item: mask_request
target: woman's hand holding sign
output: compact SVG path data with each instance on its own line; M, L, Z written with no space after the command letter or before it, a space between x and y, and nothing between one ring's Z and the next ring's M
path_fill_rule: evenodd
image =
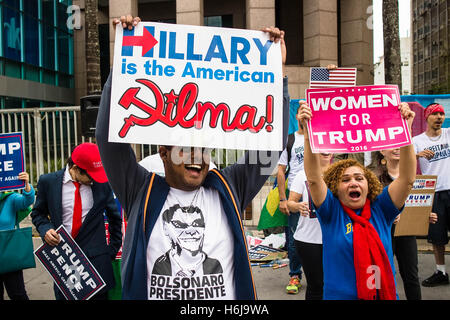
M30 192L31 188L29 182L29 174L26 172L20 172L18 176L19 179L24 181L25 183L25 190L26 192Z
M305 129L307 125L307 124L312 117L312 113L311 109L306 101L302 100L300 102L299 100L300 107L299 111L296 117L297 117L297 120L301 122ZM307 134L307 130L305 130L305 137Z

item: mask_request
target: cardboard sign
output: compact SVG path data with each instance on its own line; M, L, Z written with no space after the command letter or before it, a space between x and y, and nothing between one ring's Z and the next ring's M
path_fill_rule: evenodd
M271 42L267 34L260 31L142 22L132 30L116 28L112 85L109 141L114 142L256 150L282 150L282 66L280 44Z
M23 136L22 132L17 132L11 133L0 134L0 192L11 190L21 189L25 187L25 182L18 178L18 174L25 171L25 167L23 147Z
M400 103L400 98L397 86L391 85L381 86L364 86L318 89L306 89L306 96L313 115L308 124L308 129L312 151L316 153L322 152L335 153L350 153L372 151L395 148L411 144L411 139L406 120L402 119L398 107Z
M400 216L400 221L396 224L394 236L424 236L428 235L429 222L429 218L432 208L437 177L433 175L418 175L414 184L412 190L405 203L405 207Z
M60 235L61 241L57 246L53 247L44 242L34 253L39 260L49 273L60 290L68 300L88 300L104 287L106 284L95 268L64 227L60 226L56 231Z
M254 262L258 262L271 261L277 259L282 259L286 257L287 253L287 252L280 249L278 249L260 244L254 247L249 250L249 257L250 261Z

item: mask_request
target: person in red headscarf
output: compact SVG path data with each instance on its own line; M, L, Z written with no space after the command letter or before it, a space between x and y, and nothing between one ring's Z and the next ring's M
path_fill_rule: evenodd
M438 217L438 221L434 224L429 225L428 242L432 243L437 267L435 273L422 282L422 286L431 287L450 283L445 268L445 246L448 242L448 230L450 230L450 177L446 171L450 166L450 128L442 128L445 118L445 111L442 105L433 102L424 109L424 116L427 122L427 130L421 134L414 137L413 142L416 154L420 167L422 173L426 175L438 175L436 191L433 203L432 212L436 213Z

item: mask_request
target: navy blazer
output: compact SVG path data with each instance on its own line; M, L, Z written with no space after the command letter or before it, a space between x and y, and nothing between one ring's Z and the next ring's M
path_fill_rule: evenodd
M112 263L122 243L122 221L116 203L114 199L112 190L108 183L98 183L94 182L92 186L93 200L93 206L86 216L75 240L97 270L106 283L106 287L102 289L101 293L105 292L115 286ZM31 213L32 221L43 240L48 229L57 229L62 223L62 186L65 168L56 172L45 174L40 177L37 186L37 195L35 203ZM109 223L110 245L107 245L106 240L104 221L104 212L105 212Z

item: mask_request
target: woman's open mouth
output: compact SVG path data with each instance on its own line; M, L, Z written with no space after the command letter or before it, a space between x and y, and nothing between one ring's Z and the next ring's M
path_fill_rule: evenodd
M359 191L352 191L349 193L349 197L352 199L356 200L360 198L361 194Z

